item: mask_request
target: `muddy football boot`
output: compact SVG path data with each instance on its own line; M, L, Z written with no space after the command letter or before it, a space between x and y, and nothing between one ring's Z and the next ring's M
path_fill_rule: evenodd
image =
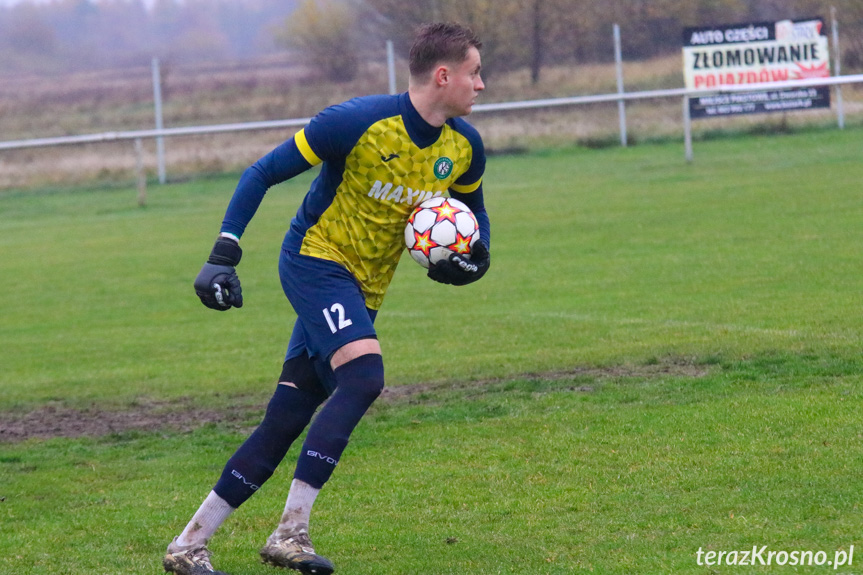
M267 543L260 551L263 562L275 566L296 570L305 575L330 575L335 568L332 562L325 558L316 554L308 534L305 530L300 530L297 534L281 539L276 539L272 536L268 538Z
M176 537L168 547L167 552L163 560L164 571L178 575L228 575L225 573L214 569L209 559L211 552L203 545L196 547L192 546L188 547L182 547L176 544Z

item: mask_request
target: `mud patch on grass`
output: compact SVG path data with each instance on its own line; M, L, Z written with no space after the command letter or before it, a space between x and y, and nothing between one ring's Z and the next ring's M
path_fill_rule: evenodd
M629 364L598 367L581 366L566 370L538 373L531 373L499 378L485 379L461 382L451 382L422 383L392 387L387 387L382 395L382 399L388 399L392 401L410 399L424 394L449 390L479 390L510 381L538 380L553 381L579 380L654 379L666 377L699 378L707 375L710 370L708 365L694 363L685 359L673 358L641 365ZM580 383L569 387L570 391L585 392L593 391L592 385Z
M189 432L209 424L240 431L250 431L261 421L269 398L231 397L231 407L205 408L197 406L193 398L152 401L140 400L133 405L117 409L110 409L96 404L83 408L65 406L57 402L37 407L29 411L0 411L0 443L10 443L33 439L99 437L135 431L150 432L160 431ZM603 367L580 367L552 372L523 374L504 378L412 384L386 388L379 401L397 402L402 401L419 402L425 393L470 390L480 391L506 382L518 380L575 381L569 388L572 392L591 392L594 388L583 380L650 379L669 377L698 378L708 374L710 366L694 363L681 359L666 359L642 365L619 365Z
M45 439L59 437L73 438L78 437L97 437L136 431L150 432L155 431L170 431L187 432L213 423L227 428L246 429L262 416L265 406L243 403L237 406L217 409L195 407L191 399L185 398L175 401L161 401L143 402L121 409L109 409L96 405L84 408L77 408L60 405L55 403L38 407L27 412L0 412L0 443L18 442L28 439Z

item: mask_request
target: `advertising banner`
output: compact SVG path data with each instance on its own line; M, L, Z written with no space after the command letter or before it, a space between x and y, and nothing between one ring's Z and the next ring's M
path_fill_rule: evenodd
M829 46L823 23L819 17L807 20L752 23L686 28L683 34L683 53L685 84L689 89L706 89L745 84L777 82L808 78L829 77ZM690 114L694 118L830 107L830 88L822 87L718 94L690 99Z

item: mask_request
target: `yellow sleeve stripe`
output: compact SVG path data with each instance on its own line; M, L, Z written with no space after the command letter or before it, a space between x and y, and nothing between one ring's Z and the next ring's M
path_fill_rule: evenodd
M465 185L452 184L450 187L453 190L460 193L470 193L476 191L480 186L483 180L481 179L471 184Z
M322 161L315 153L310 146L304 134L304 129L302 129L294 135L294 139L300 153L312 166L322 163Z

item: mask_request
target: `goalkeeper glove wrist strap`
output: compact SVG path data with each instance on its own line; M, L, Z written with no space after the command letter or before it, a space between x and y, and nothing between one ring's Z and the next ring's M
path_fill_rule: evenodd
M208 263L218 265L235 266L239 264L242 256L242 250L237 241L225 236L220 236L215 243L208 260Z

